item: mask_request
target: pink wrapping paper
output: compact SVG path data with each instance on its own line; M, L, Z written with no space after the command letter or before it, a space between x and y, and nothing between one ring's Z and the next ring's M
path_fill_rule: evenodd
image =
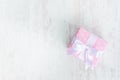
M69 45L68 49L68 53L73 55L77 57L86 64L86 66L93 68L96 66L100 58L103 53L104 50L107 45L107 42L101 38L97 36L92 33L89 32L83 28L80 28L74 37L72 41Z

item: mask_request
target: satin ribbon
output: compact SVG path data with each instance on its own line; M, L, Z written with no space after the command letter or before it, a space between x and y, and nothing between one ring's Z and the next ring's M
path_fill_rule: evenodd
M90 66L95 66L96 63L96 61L93 61L96 60L96 57L99 57L99 55L97 54L98 52L95 49L91 48L90 46L93 45L97 37L94 36L93 34L92 37L90 37L90 39L88 40L87 45L84 44L80 41L81 40L75 39L74 43L73 44L72 48L74 49L75 53L74 55L80 58L81 60L84 61L87 65L90 65ZM89 46L88 46L89 45ZM95 58L95 59L94 59Z

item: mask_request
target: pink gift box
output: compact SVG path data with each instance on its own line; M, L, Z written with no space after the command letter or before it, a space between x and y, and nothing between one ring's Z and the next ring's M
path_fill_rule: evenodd
M68 53L73 55L77 57L82 61L88 66L91 67L95 67L97 64L100 58L103 53L104 50L107 45L107 42L101 38L97 36L90 32L89 32L83 28L80 28L74 37L72 41L69 45L68 49Z

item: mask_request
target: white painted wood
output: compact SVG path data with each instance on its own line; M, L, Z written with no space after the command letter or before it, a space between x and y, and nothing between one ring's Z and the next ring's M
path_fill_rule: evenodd
M0 0L0 80L120 80L120 43L120 4L120 0ZM85 26L85 28L99 35L109 42L109 44L99 64L96 69L92 71L88 69L87 72L84 68L84 65L77 59L73 56L67 55L66 50L69 42L79 26L77 25Z

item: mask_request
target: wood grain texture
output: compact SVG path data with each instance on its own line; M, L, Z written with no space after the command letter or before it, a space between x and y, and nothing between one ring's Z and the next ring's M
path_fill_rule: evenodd
M0 0L0 80L120 80L120 43L120 4L120 0ZM68 44L79 27L79 25L84 27L90 31L102 37L107 40L109 45L104 54L100 62L95 70L85 70L84 66L79 60L72 56L66 54L66 50Z

